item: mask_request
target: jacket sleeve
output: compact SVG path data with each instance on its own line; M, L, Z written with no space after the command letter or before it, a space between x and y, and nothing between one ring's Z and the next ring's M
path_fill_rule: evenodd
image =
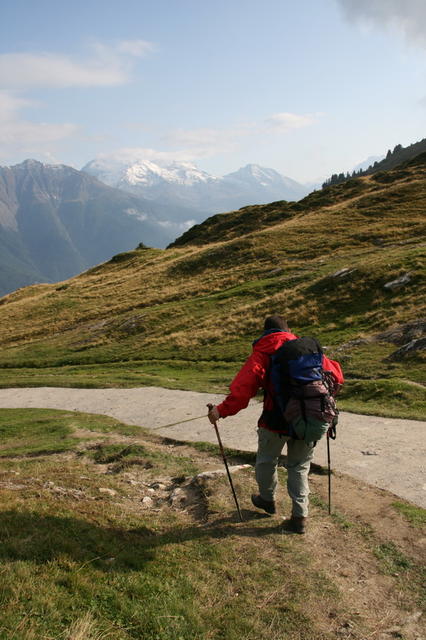
M254 351L237 374L232 382L230 386L230 392L223 402L217 406L217 408L222 418L236 414L242 409L247 407L251 398L255 396L259 388L264 385L266 372L270 358L265 354L260 352Z

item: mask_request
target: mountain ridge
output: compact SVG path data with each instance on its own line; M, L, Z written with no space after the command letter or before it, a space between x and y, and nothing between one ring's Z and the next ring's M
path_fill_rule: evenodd
M280 199L298 200L309 192L310 188L282 175L273 169L264 168L254 164L249 164L236 171L220 177L211 175L189 162L155 162L151 160L141 160L133 162L118 161L114 156L92 160L81 169L108 184L155 201L165 203L180 202L197 210L209 214Z

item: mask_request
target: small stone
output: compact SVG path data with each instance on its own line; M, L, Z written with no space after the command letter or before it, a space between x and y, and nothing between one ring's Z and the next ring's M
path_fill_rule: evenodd
M184 504L186 501L187 496L184 490L178 487L171 492L171 493L169 497L170 504L173 506L178 507Z
M199 479L211 479L218 476L226 475L226 470L221 468L221 469L203 472L200 473L194 478ZM234 465L229 467L230 473L253 467L249 464L243 464L241 465Z
M148 496L144 496L141 501L143 505L145 508L149 508L153 506L154 503L153 502L152 498Z
M351 269L347 267L346 267L337 271L330 276L333 278L341 278L347 275L352 274L355 270L356 269Z
M101 487L102 488L98 488L99 492L103 494L108 495L112 497L117 495L117 491L116 491L113 489L109 488L105 488Z
M410 273L406 273L404 274L398 278L383 285L384 288L388 290L394 290L399 288L407 284L411 281Z
M155 493L155 489L153 488L148 488L147 491L148 493L153 494Z
M166 485L158 481L154 482L149 485L149 488L156 490L164 490L167 488Z

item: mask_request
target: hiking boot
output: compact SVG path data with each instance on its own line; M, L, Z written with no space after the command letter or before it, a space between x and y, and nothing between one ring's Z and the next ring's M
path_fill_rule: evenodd
M291 516L291 518L285 521L284 526L285 530L293 533L304 534L306 531L307 517L303 517Z
M269 501L265 500L258 494L253 494L251 497L252 504L256 507L263 510L269 514L275 514L276 510L275 501Z

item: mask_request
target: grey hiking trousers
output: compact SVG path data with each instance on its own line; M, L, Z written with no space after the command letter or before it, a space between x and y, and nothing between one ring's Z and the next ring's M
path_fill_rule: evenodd
M287 490L292 502L292 515L298 517L308 517L309 494L308 475L314 451L313 447L303 441L280 435L263 428L258 428L258 447L255 470L260 496L265 500L273 502L278 481L277 470L278 460L284 446L287 442L287 461L286 465L287 473Z

